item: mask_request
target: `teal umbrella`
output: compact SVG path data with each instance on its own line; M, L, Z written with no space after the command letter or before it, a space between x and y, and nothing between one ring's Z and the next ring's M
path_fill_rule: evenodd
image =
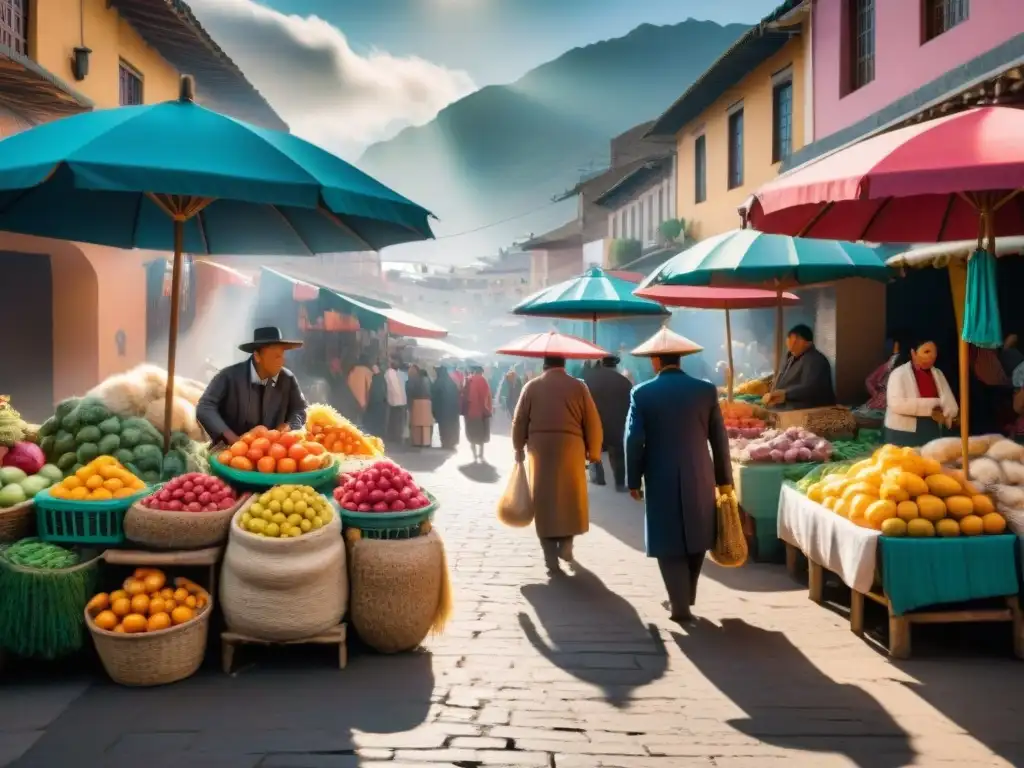
M962 340L977 347L988 348L1001 348L1003 344L1003 336L1000 317L997 282L997 267L995 254L978 249L970 257L967 264L965 306L962 333Z
M613 276L600 267L592 267L582 275L541 290L524 299L512 309L512 314L541 317L589 320L593 322L593 339L596 343L598 320L603 319L642 316L669 315L668 311L660 303L633 295L636 285L629 281Z
M834 282L838 280L855 277L886 281L893 275L884 262L892 249L842 241L812 239L762 233L754 230L742 229L727 232L701 241L676 255L648 276L640 285L639 291L660 285L669 285L766 288L775 290L780 299L776 317L775 372L778 377L782 360L783 312L781 298L785 290Z
M185 76L177 101L88 112L50 122L0 141L0 230L115 247L173 251L166 425L170 425L183 253L234 255L254 254L308 256L323 253L371 250L432 237L426 211L330 153L290 134L253 126L194 104L192 78Z

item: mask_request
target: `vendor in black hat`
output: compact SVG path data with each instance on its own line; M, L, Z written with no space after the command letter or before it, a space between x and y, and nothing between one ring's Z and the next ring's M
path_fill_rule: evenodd
M249 359L220 370L209 383L198 404L196 411L197 418L214 443L234 443L246 432L260 425L270 428L301 428L304 424L307 405L295 376L284 365L285 351L302 347L302 342L283 339L280 330L274 326L255 329L253 341L240 345L239 349L251 355Z

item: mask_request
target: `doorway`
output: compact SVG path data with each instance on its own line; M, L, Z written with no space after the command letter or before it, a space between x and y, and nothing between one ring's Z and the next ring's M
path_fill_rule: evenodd
M46 255L11 252L0 252L0 263L8 290L0 306L0 331L4 337L2 362L0 366L0 394L10 394L12 406L30 423L40 424L53 413L54 400L53 391L53 293L51 261Z

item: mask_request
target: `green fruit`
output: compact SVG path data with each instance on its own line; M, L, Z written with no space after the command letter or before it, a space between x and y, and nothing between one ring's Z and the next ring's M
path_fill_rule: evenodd
M38 493L52 484L52 481L48 478L39 474L28 477L19 484L27 498L32 498Z
M113 416L99 423L98 427L101 432L106 435L116 435L120 433L121 429L121 425L120 420L115 416Z
M26 501L28 497L20 485L13 483L0 488L0 508L9 508Z
M100 455L112 456L120 449L120 437L116 434L106 434L98 441L98 448Z
M61 481L64 476L60 468L52 464L45 464L36 475L44 476L53 483Z
M96 442L86 442L80 443L77 452L77 462L84 465L88 464L100 455L99 447ZM90 428L83 428L83 431Z
M80 446L86 443L97 443L104 436L98 427L90 425L80 428L75 436L76 443Z
M71 472L73 467L78 463L77 454L73 451L61 455L57 462L56 466L66 474Z
M0 485L5 486L11 484L19 483L27 478L27 474L23 471L15 467L4 467L0 469Z

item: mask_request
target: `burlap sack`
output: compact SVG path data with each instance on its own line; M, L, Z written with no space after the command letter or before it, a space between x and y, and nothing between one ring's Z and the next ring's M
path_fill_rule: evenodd
M226 541L231 522L235 515L252 503L253 496L245 493L233 507L222 511L193 513L149 509L136 502L126 513L123 525L128 540L154 549L195 549L221 545Z
M228 628L237 633L270 641L296 640L314 636L338 625L346 612L348 601L348 580L344 545L341 536L340 518L337 514L322 528L297 538L280 539L257 536L239 528L240 509L231 522L220 582L220 603Z
M352 587L350 621L364 642L381 653L396 653L415 649L427 636L435 620L441 596L445 564L443 543L437 533L433 531L427 535L405 540L383 540L361 539L349 543L350 576Z

